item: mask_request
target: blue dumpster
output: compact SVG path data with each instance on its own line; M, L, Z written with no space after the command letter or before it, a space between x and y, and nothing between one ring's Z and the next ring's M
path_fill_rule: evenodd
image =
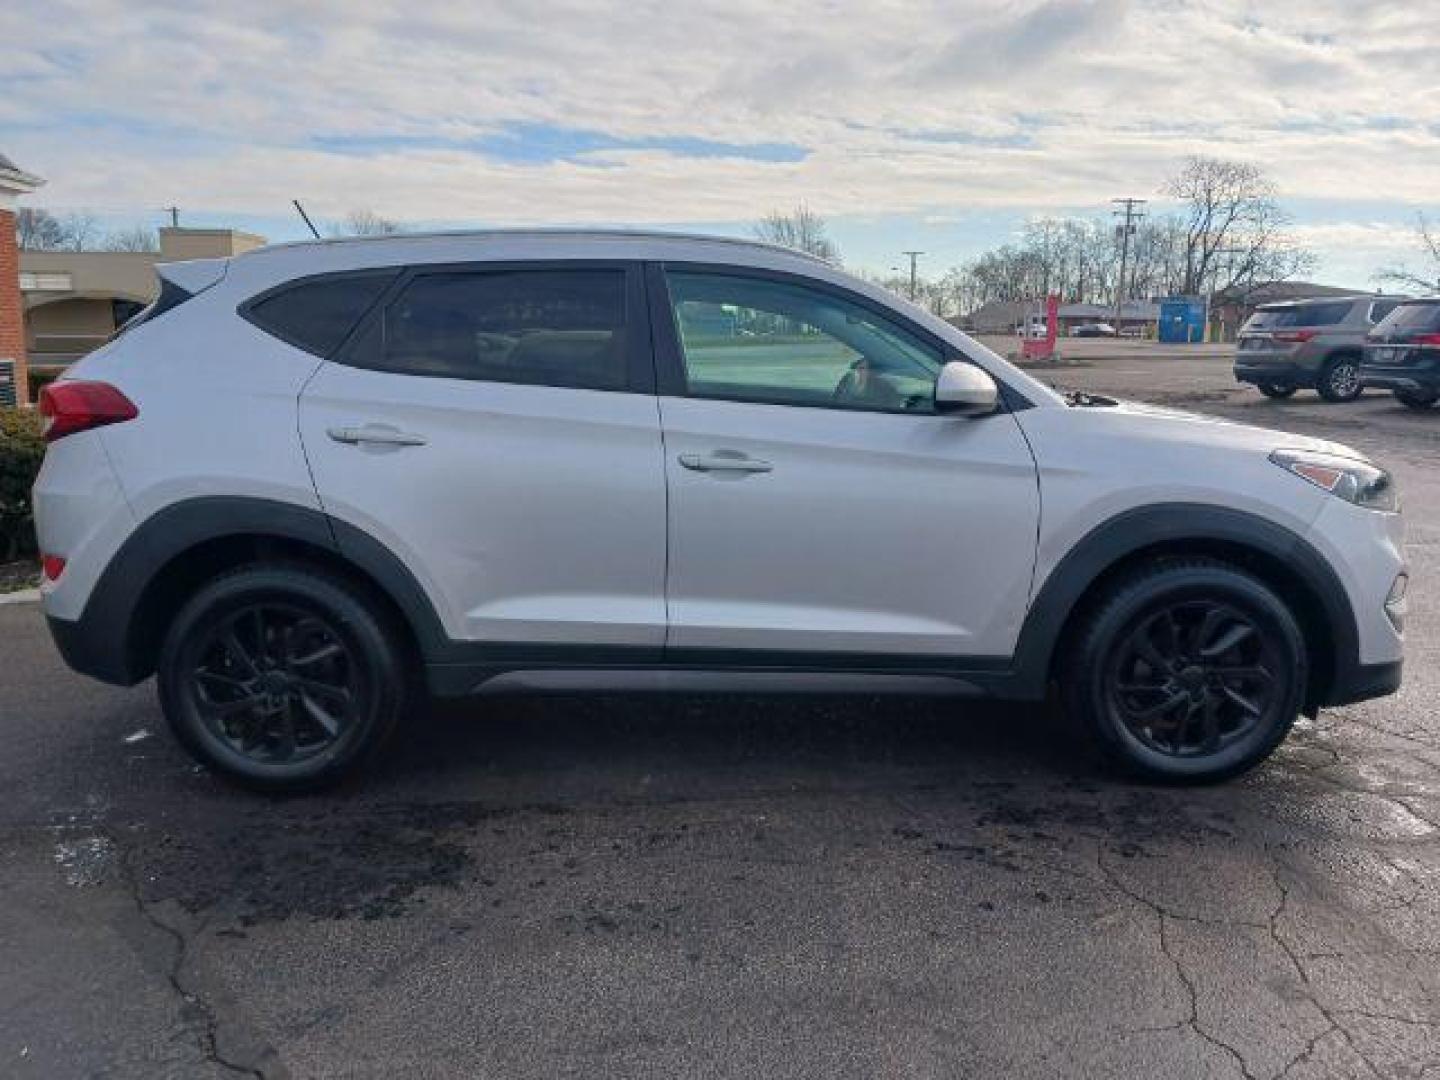
M1186 344L1203 342L1205 335L1205 304L1203 298L1189 297L1178 297L1161 300L1158 333L1160 342Z

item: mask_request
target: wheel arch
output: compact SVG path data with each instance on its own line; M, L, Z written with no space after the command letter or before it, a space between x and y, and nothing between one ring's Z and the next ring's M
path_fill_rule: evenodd
M1353 611L1343 585L1323 557L1297 533L1270 521L1242 511L1196 504L1166 504L1124 512L1094 528L1059 563L1045 581L1029 611L1017 647L1017 666L1022 678L1048 684L1073 632L1113 583L1142 564L1167 557L1206 556L1221 559L1255 575L1278 594L1291 609L1304 632L1311 663L1306 709L1325 703L1333 688L1358 665L1358 639Z
M424 658L445 650L446 639L440 621L418 581L399 558L371 536L316 509L267 499L229 496L195 498L171 505L146 520L121 547L96 586L79 621L84 640L72 640L67 656L76 667L103 680L129 686L153 673L164 631L178 608L201 584L236 566L255 561L289 561L317 566L360 587L379 604Z

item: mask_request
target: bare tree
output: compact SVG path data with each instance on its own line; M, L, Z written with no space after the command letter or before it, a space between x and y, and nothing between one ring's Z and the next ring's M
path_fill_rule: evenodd
M92 214L73 213L60 217L45 209L23 208L16 215L17 244L22 250L43 251L80 251L90 249L98 233L98 223Z
M350 211L342 221L331 225L327 231L333 236L377 236L398 234L403 231L399 223L381 216L373 210L362 208Z
M1424 263L1417 271L1402 263L1383 268L1374 276L1377 282L1392 284L1407 289L1412 289L1428 294L1440 294L1440 226L1431 223L1423 212L1418 214L1415 227L1416 238Z
M1263 281L1284 280L1313 265L1313 258L1299 247L1289 233L1290 220L1276 202L1274 184L1253 164L1193 155L1162 190L1184 204L1181 212L1183 257L1177 292L1190 295Z
M754 234L758 239L803 251L837 265L842 261L838 247L828 235L824 219L802 203L790 212L773 211L753 227Z
M154 253L159 251L159 239L155 229L145 226L135 226L131 228L115 230L105 234L101 242L102 250L116 252Z

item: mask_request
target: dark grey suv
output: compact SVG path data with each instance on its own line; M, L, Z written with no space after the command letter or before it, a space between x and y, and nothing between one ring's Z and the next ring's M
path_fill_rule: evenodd
M1265 304L1260 306L1240 330L1235 363L1236 381L1254 384L1265 395L1277 398L1287 397L1300 388L1314 388L1328 402L1353 401L1364 390L1359 373L1367 332L1401 302L1401 297L1369 295Z

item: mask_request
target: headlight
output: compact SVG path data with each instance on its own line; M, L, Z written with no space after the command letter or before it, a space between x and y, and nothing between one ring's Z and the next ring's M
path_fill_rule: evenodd
M1386 471L1366 461L1318 452L1297 450L1278 450L1269 455L1272 462L1330 493L1358 506L1379 511L1395 512L1399 509L1398 493L1393 477Z

